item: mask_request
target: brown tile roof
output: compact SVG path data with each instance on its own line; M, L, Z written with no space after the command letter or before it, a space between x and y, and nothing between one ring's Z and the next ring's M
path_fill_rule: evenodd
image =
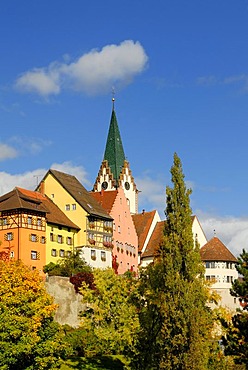
M15 189L8 193L0 197L0 211L20 210L20 209L29 211L46 213L45 214L48 223L64 226L76 229L81 229L69 219L53 202L52 200L38 192L28 190L17 187Z
M84 187L77 179L76 177L56 170L50 169L45 177L50 173L64 188L82 207L89 215L96 216L101 218L113 220L112 219L109 214L103 208L90 194Z
M118 191L116 190L112 190L114 191L108 191L94 192L90 192L90 195L99 203L100 203L103 208L109 213L111 212L112 208L116 198Z
M47 209L44 205L41 198L37 194L37 197L31 197L27 194L25 193L21 193L19 188L14 188L11 192L7 193L0 197L0 212L7 211L21 209L26 209L26 210L39 212L46 213Z
M163 239L163 232L165 224L165 221L159 221L161 222L157 222L150 239L147 245L145 250L142 255L142 257L151 257L155 256L156 253L158 248L160 245Z
M132 215L132 217L138 237L138 242L139 248L138 246L138 251L141 252L147 237L149 231L156 212L156 210L152 210L154 211L147 212L143 212L139 214L136 214Z
M236 258L228 249L217 237L214 237L209 241L200 249L200 253L202 261L224 261L237 262Z

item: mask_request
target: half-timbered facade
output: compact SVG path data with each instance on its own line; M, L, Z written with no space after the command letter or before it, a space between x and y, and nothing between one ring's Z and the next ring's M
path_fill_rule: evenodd
M77 179L76 177L56 170L50 169L45 176L39 185L37 190L51 198L56 205L60 208L71 221L80 227L79 231L75 236L74 240L75 248L81 251L83 257L90 266L104 268L112 266L112 243L113 219L89 193Z

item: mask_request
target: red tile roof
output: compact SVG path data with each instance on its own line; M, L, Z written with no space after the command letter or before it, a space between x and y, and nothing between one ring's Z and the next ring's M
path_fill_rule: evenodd
M101 192L90 192L90 195L106 210L109 214L111 211L116 198L118 191L116 190L110 191L106 191L102 190Z
M46 218L47 222L66 227L73 228L79 230L80 228L75 224L54 204L52 200L38 192L16 187L15 189L8 193L0 197L0 211L4 211L17 210L21 209L34 212L40 212L45 213Z
M138 237L138 251L141 252L143 248L145 242L149 231L156 212L156 210L152 210L154 211L147 212L143 212L139 214L136 214L132 215L132 217Z
M159 221L161 222L157 222L150 239L143 254L142 253L142 257L151 257L155 256L158 249L160 245L163 240L163 232L165 224L165 221Z
M45 213L47 212L47 208L44 205L40 197L38 196L34 196L30 197L27 193L21 193L20 188L16 188L11 191L7 193L0 197L0 211L2 212L11 210L24 209L32 211L40 212Z
M100 217L106 219L113 220L101 205L95 200L78 180L75 176L61 172L56 170L50 169L47 173L42 181L50 174L58 181L61 185L81 206L85 210L89 213L89 215Z
M200 253L202 261L224 261L237 262L236 258L228 249L217 237L213 237L210 241L205 244L200 250Z

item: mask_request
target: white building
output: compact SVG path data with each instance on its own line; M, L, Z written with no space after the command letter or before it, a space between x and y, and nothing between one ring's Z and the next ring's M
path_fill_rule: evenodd
M205 244L200 250L201 258L204 263L206 269L205 272L205 278L213 283L212 288L217 292L221 299L220 300L219 305L227 308L231 310L235 310L240 307L240 303L238 298L231 296L230 291L232 286L232 282L238 278L238 273L235 267L238 260L235 257L228 249L217 237L213 237L210 241Z

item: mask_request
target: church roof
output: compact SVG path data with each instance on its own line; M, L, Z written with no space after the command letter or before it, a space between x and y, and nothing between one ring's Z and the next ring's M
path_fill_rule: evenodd
M209 241L200 249L200 253L202 261L220 261L237 262L236 258L229 250L217 237L214 237Z
M105 210L90 194L78 180L75 176L64 173L56 170L50 169L47 174L51 173L54 177L64 188L78 203L89 215L95 216L103 218L113 220L110 216Z
M113 106L112 112L107 140L105 150L104 156L104 160L107 160L115 181L117 185L120 173L124 164L125 158L125 156L121 138L119 129L115 112L114 108Z
M137 214L133 214L132 217L138 237L138 251L141 252L143 248L153 220L156 212L156 210L155 210L148 212L144 212Z
M118 191L117 190L109 191L105 191L103 190L99 192L90 192L90 195L99 203L100 203L103 208L109 213L111 212L112 208L116 198Z

